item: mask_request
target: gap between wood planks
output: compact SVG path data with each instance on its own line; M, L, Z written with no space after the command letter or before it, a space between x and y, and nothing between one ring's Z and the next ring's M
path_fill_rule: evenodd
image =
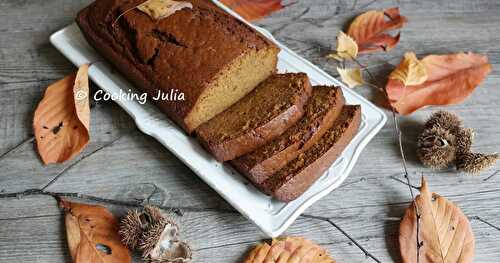
M42 195L46 196L50 196L57 199L62 198L71 198L89 202L94 202L127 207L143 207L157 191L154 191L147 197L141 200L134 202L103 198L90 195L75 193L53 192L44 191L40 189L30 189L25 191L14 193L0 194L0 199L13 198L21 199L26 196ZM343 229L334 222L331 218L307 214L302 214L300 217L309 219L322 221L327 223L334 227L346 237L364 253L366 257L370 258L376 262L380 262L376 257L369 252ZM177 207L163 206L164 205L158 207L180 216L183 216L183 211L196 213L197 212L213 212L224 213L239 214L236 210L232 209L212 208L184 207ZM500 232L500 227L493 224L478 216L469 216L469 219L479 221ZM217 248L217 246L212 247L199 248L197 251ZM233 245L253 243L257 241L252 242L248 242L229 244L223 246ZM17 217L19 218L5 219L1 220L11 220L22 219L23 217ZM49 217L54 215L44 215L36 217ZM24 217L26 218L35 218L33 217ZM410 202L406 202L407 205Z
M357 0L353 4L351 8L348 9L347 4L343 2L337 3L333 16L330 16L322 18L310 18L312 19L305 18L303 19L304 16L309 13L310 7L305 8L304 10L297 15L290 18L289 21L276 29L272 30L271 33L276 36L277 35L286 28L291 25L295 22L301 20L317 27L321 27L322 24L331 19L339 15L349 13L353 13L365 9L378 1L379 0L373 0L361 6L357 7ZM346 12L341 12L342 9L346 10ZM290 4L291 6L297 2L294 2ZM396 4L399 6L399 3Z
M58 217L61 215L59 214L51 214L47 215L31 216L23 216L8 218L0 218L0 221L12 221L16 220L31 219L45 218L52 217Z
M50 181L44 186L41 189L42 191L46 189L56 182L59 178L65 174L69 170L77 165L84 160L90 157L94 154L102 150L107 147L112 145L119 140L124 136L124 133L113 140L105 144L91 152L79 158L78 160L71 164L67 166L60 172Z
M45 191L41 189L30 189L23 192L0 194L0 199L7 198L16 198L20 199L25 196L41 195L50 196L58 200L62 198L71 198L89 201L129 207L143 207L150 197L134 202L102 198L94 196L75 193L51 192ZM306 214L302 214L301 217L306 218L323 221L328 223L334 227L350 240L355 245L363 252L365 256L370 258L376 262L382 262L369 252L352 237L329 218L325 217L310 215ZM194 212L216 212L238 214L236 210L232 209L210 208L182 207L171 207L162 205L158 207L164 210L167 210L180 216L183 216L183 211ZM154 190L151 195L155 193ZM203 249L209 249L208 247Z
M42 192L53 184L69 170L77 165L82 161L90 157L94 154L112 145L116 142L122 138L127 134L132 132L126 132L111 141L104 144L91 152L79 157L76 161L72 163L65 167L57 174L46 184L41 188ZM30 138L26 139L0 155L0 160L6 157L10 154L16 152L17 148L18 149L26 144L31 143L35 141L35 137L31 136ZM90 104L90 110L95 108L102 103L92 100Z

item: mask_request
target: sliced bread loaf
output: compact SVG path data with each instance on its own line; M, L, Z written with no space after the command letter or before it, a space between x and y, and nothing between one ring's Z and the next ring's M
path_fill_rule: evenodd
M200 143L220 161L229 161L254 150L280 135L297 122L304 114L304 106L311 93L311 87L307 75L303 73L274 74L261 83L250 93L228 109L202 125L195 131Z
M261 190L281 201L288 202L297 198L305 192L334 162L356 134L360 124L361 118L361 108L358 104L357 106L344 106L342 112L333 125L323 136L318 142L291 162L270 177L262 183L257 185Z
M279 49L276 45L252 28L219 8L211 0L190 0L191 8L184 8L160 20L153 19L136 7L145 0L98 0L80 12L76 20L87 40L125 76L143 91L154 97L159 93L166 94L173 92L184 95L184 99L152 100L164 112L189 133L202 123L212 118L242 98L261 82L276 71L277 56Z
M305 107L305 112L302 119L280 136L269 143L248 154L231 161L232 165L254 183L259 184L297 157L301 153L308 149L323 136L323 135L333 124L342 110L345 100L340 88L325 86L317 86L313 88L312 94Z

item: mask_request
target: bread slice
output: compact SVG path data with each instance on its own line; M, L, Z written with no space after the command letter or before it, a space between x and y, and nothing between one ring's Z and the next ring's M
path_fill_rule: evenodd
M254 183L258 184L261 183L299 155L314 145L333 124L341 112L345 102L342 92L340 88L325 86L314 87L310 98L305 106L305 113L302 119L280 136L269 143L248 154L231 161L232 165Z
M166 99L151 99L155 104L173 120L189 133L242 98L268 77L276 72L277 56L279 49L275 44L249 26L228 14L209 0L191 0L193 7L180 10L169 16L160 20L153 19L135 7L144 1L136 0L132 1L98 0L80 12L76 21L90 44L95 48L126 77L151 98L161 95L176 94Z
M311 87L307 75L303 73L275 74L260 84L249 94L228 109L202 125L195 131L200 143L220 161L229 161L254 150L280 135L299 120L304 114L304 106L311 93Z
M361 107L358 105L354 106L344 106L341 114L337 119L334 124L323 136L319 141L306 151L262 183L257 185L261 190L281 201L288 202L297 198L305 192L334 162L356 134L360 124L361 118Z

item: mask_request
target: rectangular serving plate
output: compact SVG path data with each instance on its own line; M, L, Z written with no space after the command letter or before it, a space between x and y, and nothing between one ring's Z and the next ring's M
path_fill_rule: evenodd
M363 149L385 124L387 117L380 109L320 69L298 55L274 39L267 30L248 24L276 43L282 49L279 55L278 72L304 72L308 74L313 85L333 85L342 87L347 103L361 105L362 111L361 125L357 134L333 165L304 194L294 201L287 203L280 202L262 193L251 185L247 180L230 166L216 161L198 143L194 138L188 136L150 102L143 105L134 100L120 100L116 101L135 121L139 129L146 134L152 136L168 149L244 216L254 223L269 237L275 237L282 234L304 210L339 186L346 179ZM72 24L53 34L50 38L51 43L76 66L92 63L89 70L89 77L107 93L118 96L121 90L126 93L130 90L137 92L133 85L113 69L87 42L76 24ZM214 1L218 5L232 15L249 24L231 10L219 3Z

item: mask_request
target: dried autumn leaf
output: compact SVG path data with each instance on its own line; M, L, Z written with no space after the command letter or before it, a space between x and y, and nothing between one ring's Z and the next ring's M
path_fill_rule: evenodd
M276 262L285 263L291 262L298 263L336 263L328 254L327 251L311 241L300 237L284 237L286 238L273 239L271 245L264 243L257 245L249 254L243 262L246 263L259 263L263 262L270 263Z
M252 21L257 20L269 15L274 12L281 10L284 7L281 0L263 0L259 1L251 0L221 0L219 1L236 12L248 21Z
M38 151L44 164L57 163L63 162L72 158L80 153L89 141L90 112L89 99L88 65L82 65L77 72L49 86L46 91L34 114L33 125Z
M337 37L337 41L336 52L329 55L327 57L332 58L340 61L347 60L352 60L352 59L357 57L358 51L358 46L356 42L350 37L344 33L345 32L340 31L338 36Z
M343 69L337 67L337 70L343 82L348 85L348 87L352 88L363 85L365 83L364 82L360 68Z
M400 34L393 36L387 33L388 31L400 28L407 22L407 18L400 15L399 8L392 8L381 11L371 10L356 17L349 27L347 34L355 40L359 47L359 54L380 51L386 51L392 49L399 42Z
M104 207L91 205L81 204L60 200L60 206L65 210L65 221L67 238L69 250L74 263L98 262L101 263L124 263L131 262L131 258L129 250L121 243L119 233L118 235L119 224L118 220Z
M181 1L167 0L148 0L138 6L137 5L137 9L147 14L152 18L156 20L159 20L167 17L184 8L193 8L192 4L188 2Z
M416 197L415 202L420 215L420 220L418 235L422 245L419 250L419 263L436 263L451 262L456 263L469 262L473 262L474 249L475 243L473 233L468 218L464 215L460 209L447 199L429 191L426 180L423 178L419 196ZM417 262L417 224L415 206L412 204L407 210L400 224L399 239L401 256L404 262L412 263Z
M427 79L428 75L425 66L421 63L413 52L406 52L403 59L395 70L390 74L389 79L395 79L400 80L405 86L412 85L418 85L424 83Z
M491 67L486 56L472 53L457 53L459 54L439 55L429 55L420 61L424 66L428 75L427 79L424 83L417 85L405 85L400 79L389 79L386 88L390 103L395 110L404 115L409 114L425 106L432 105L446 105L460 103L464 101L475 89L491 71Z
M339 56L345 59L352 59L357 57L358 51L358 46L356 42L350 37L343 32L341 30L337 39L337 48L336 50Z

